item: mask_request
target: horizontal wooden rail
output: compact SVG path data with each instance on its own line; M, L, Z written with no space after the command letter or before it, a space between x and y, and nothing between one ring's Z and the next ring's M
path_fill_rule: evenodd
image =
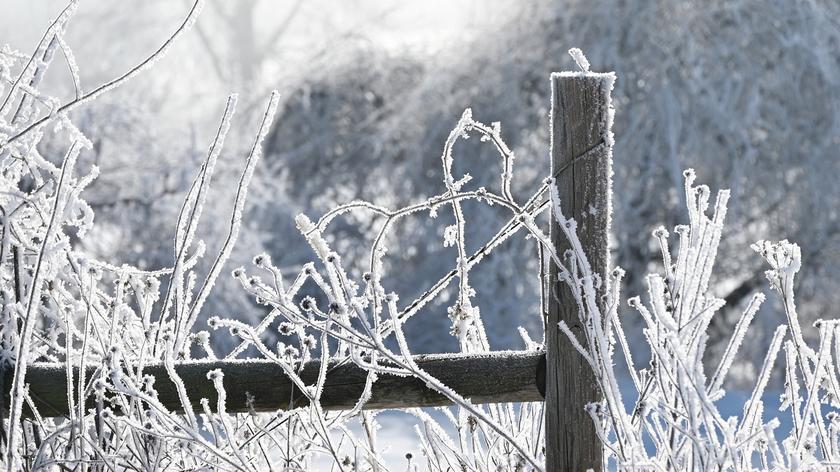
M484 354L438 354L413 356L418 366L474 403L522 402L543 401L544 355L534 351L498 351ZM201 411L200 400L207 397L214 409L217 397L212 382L206 378L209 371L219 369L223 372L228 412L269 411L304 406L307 400L277 365L266 360L218 360L175 364L175 370L184 382L190 401L196 411ZM419 379L381 374L374 386L372 396L365 409L374 409L442 406L450 403L447 398L430 389ZM68 413L66 372L63 364L35 363L28 368L26 379L33 402L42 416L63 416ZM321 399L322 406L329 410L352 409L363 389L367 372L350 362L342 364L332 361ZM142 372L156 377L155 386L160 402L171 411L183 411L175 387L162 365L149 365ZM308 386L315 383L320 366L320 361L311 361L304 366L301 377ZM12 372L4 372L4 406L8 409ZM87 371L88 379L96 373L96 368ZM250 408L247 400L253 398ZM74 380L79 377L75 371Z

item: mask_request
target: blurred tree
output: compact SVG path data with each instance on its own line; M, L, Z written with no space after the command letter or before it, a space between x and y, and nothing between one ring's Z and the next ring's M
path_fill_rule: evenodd
M90 191L101 220L115 218L114 231L142 235L129 261L142 257L166 262L172 217L183 185L193 173L211 127L199 122L194 138L186 127L158 139L143 139L163 115L175 114L198 96L213 118L221 101L207 100L207 91L241 87L254 96L271 87L283 89L285 103L252 195L251 228L233 260L243 263L264 247L287 269L311 257L291 218L299 210L316 217L335 203L363 197L391 206L440 191L440 157L443 141L463 109L471 105L478 119L502 122L502 132L517 155L520 173L514 189L524 193L548 168L548 73L573 67L565 51L581 46L595 69L618 72L615 163L614 262L628 269L627 292L643 293L643 274L656 268L650 230L683 222L682 169L692 166L711 188L730 187L733 195L716 293L727 300L732 312L753 291L764 287L759 259L746 248L758 238L796 240L803 248L802 313L815 317L837 305L838 297L831 288L840 266L837 184L840 102L836 91L840 74L840 5L832 1L718 0L704 3L636 0L546 1L517 6L504 27L489 30L473 42L454 42L429 54L402 52L365 39L366 27L337 29L292 70L282 67L292 45L283 42L285 26L320 21L330 29L330 13L312 16L301 2L286 3L269 28L260 22L271 3L252 1L234 3L210 2L196 34L201 54L185 55L204 70L206 79L189 85L188 99L169 92L180 76L176 66L167 79L145 86L131 98L137 109L101 129L97 153L106 171ZM496 347L515 346L512 327L523 322L538 331L533 244L518 240L489 260L476 283L487 295L478 299ZM441 247L442 231L449 221L444 213L431 223L415 219L398 228L387 267L404 304L453 265L455 255ZM363 270L363 246L379 222L355 213L332 228L339 248ZM444 335L448 323L441 302L407 326L424 350L443 350L456 344ZM489 161L470 186L495 186L500 170L489 149L470 142L455 151L459 159ZM504 215L494 210L468 208L475 223L468 236L473 249L483 242L482 221ZM238 165L235 157L248 139L224 155L217 185L223 192ZM114 17L149 25L168 4ZM253 307L231 300L211 304L208 312L248 313ZM126 60L117 41L113 51L101 51L103 69ZM715 335L724 340L733 320L725 315L713 321ZM113 4L105 4L90 18L83 9L78 19L98 24ZM769 304L758 318L771 326L782 315ZM117 117L116 103L83 111ZM220 232L228 209L219 204L217 210ZM107 250L127 251L131 246L114 241ZM158 149L147 143L162 139L174 144ZM86 43L69 38L80 57Z
M627 291L643 294L643 275L656 267L650 231L661 223L670 227L683 221L682 169L696 166L703 183L734 190L717 292L733 309L764 284L759 259L746 248L756 238L790 238L808 249L802 295L809 297L804 311L816 316L839 301L829 284L838 277L838 188L832 183L840 165L837 154L840 103L835 92L840 70L840 58L834 52L840 41L840 6L834 2L791 3L786 1L720 1L703 3L654 1L576 1L526 6L503 30L490 32L474 44L456 46L429 61L390 55L371 46L348 45L330 52L329 59L292 93L271 144L271 176L278 190L292 197L296 207L319 213L337 201L375 195L378 201L399 201L439 188L438 156L448 128L465 106L472 106L480 119L502 121L504 134L532 178L547 168L548 73L572 67L565 50L581 46L596 69L617 71L619 78L616 93L615 262L628 269ZM501 276L531 272L524 244L518 258L490 260L484 273L498 276L484 288L495 296L482 307L489 326L506 317L520 320L535 316L528 303L512 310L508 296L531 297L535 289L529 278ZM409 247L395 255L392 271L409 267L414 281L432 279L429 245L437 242L412 238L418 229L408 227L399 242ZM732 322L727 316L715 320L714 332L724 340ZM468 159L482 159L482 150L469 148L456 151ZM483 186L499 172L488 165L486 175L473 177ZM758 318L772 325L778 318L769 314ZM498 322L505 334L516 323ZM352 240L356 235L344 231L337 237ZM282 209L262 209L283 218ZM443 318L441 313L423 319Z

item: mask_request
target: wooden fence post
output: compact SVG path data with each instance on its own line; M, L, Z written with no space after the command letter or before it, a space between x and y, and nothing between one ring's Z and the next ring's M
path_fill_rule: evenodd
M584 73L554 73L551 78L552 96L551 127L551 164L564 215L576 219L578 235L594 271L605 276L608 265L608 243L610 208L611 174L610 95L615 76L611 74ZM556 326L563 319L581 341L585 342L576 304L567 287L558 281L556 266L549 271L550 288L546 332L546 471L569 471L602 470L603 452L591 418L584 409L584 405L601 399L593 372ZM552 242L561 254L569 247L557 223L552 216L550 232Z

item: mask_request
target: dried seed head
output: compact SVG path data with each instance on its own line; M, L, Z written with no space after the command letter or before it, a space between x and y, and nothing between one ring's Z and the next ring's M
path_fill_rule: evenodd
M315 302L313 298L311 297L305 297L301 302L300 306L303 310L307 311L311 311L315 306Z
M271 259L267 254L263 253L254 257L253 262L256 266L263 268L267 268L271 263Z
M93 386L94 390L101 393L106 389L107 384L105 380L101 378L99 378L94 381Z
M278 328L278 331L283 335L289 335L294 332L294 326L292 323L288 322L281 322Z
M203 330L194 334L194 338L197 343L201 345L204 345L209 343L210 336L209 332Z

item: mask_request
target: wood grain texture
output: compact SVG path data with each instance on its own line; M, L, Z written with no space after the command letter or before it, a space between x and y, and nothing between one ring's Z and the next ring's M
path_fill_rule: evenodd
M531 351L502 351L476 355L454 354L420 355L413 357L421 368L475 403L518 402L543 401L536 384L538 363L543 354ZM247 398L251 395L253 411L264 412L303 406L308 402L277 365L265 360L204 361L178 364L174 368L185 384L190 402L196 411L201 411L200 398L207 398L214 409L217 397L211 381L207 379L208 370L219 369L223 372L228 412L249 412ZM450 404L447 399L414 378L381 375L374 385L372 397L364 408L371 409L440 406ZM35 404L42 416L62 416L67 414L66 376L63 364L34 363L27 371L26 381ZM349 362L342 365L332 362L320 403L327 410L351 409L362 392L366 375L365 371ZM154 376L159 400L171 411L182 411L175 387L160 364L146 367L142 373ZM304 366L301 376L307 385L314 384L321 362L313 361ZM3 397L5 409L9 404L9 394L7 386ZM11 385L11 372L5 372L5 386ZM88 380L97 374L95 367L87 371ZM74 382L79 377L75 371Z
M605 274L608 263L610 180L609 94L612 86L613 74L554 74L551 79L552 92L551 149L552 171L559 191L562 212L578 222L578 235L594 271ZM591 418L583 409L586 404L600 399L594 375L583 359L556 326L563 319L585 345L577 305L567 287L558 281L556 267L551 268L549 281L551 289L546 329L546 471L569 471L602 470L603 451ZM569 246L560 228L552 217L550 232L552 242L562 255Z

